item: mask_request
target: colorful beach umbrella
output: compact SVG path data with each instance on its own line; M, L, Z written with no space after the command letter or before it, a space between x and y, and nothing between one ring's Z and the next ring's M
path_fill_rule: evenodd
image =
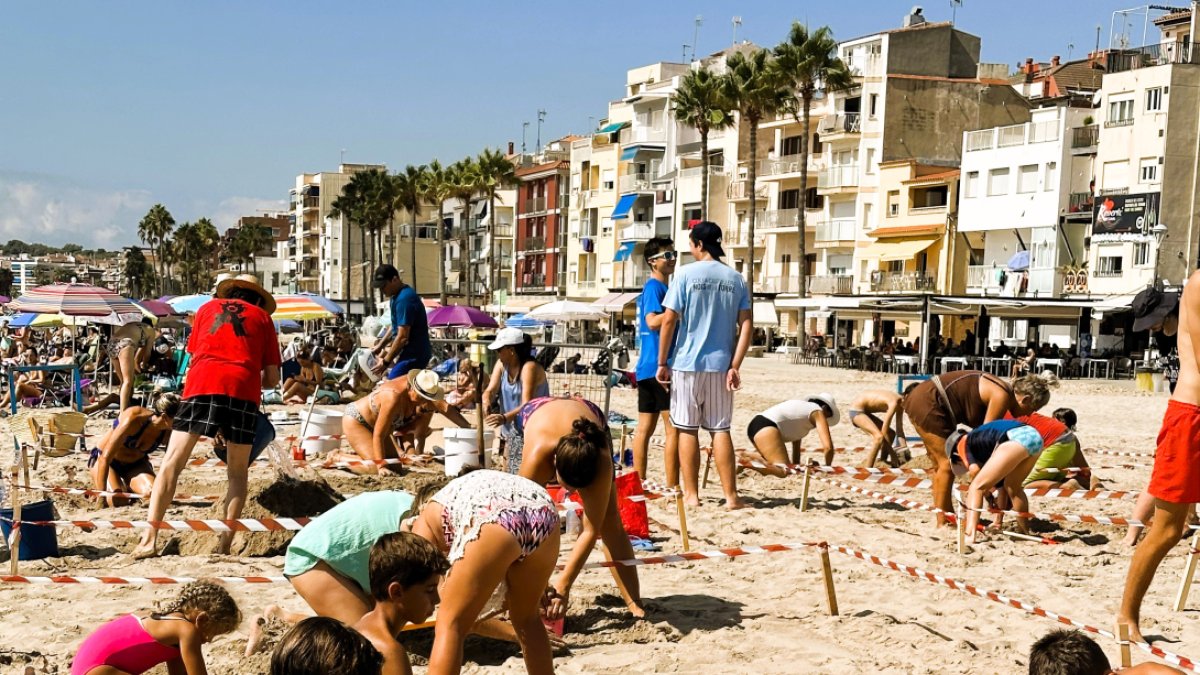
M277 304L277 310L271 315L274 320L289 319L299 321L321 319L330 319L341 313L340 306L335 313L314 298L318 298L327 303L331 303L327 299L311 294L283 294L274 296Z
M189 314L194 313L204 304L211 300L212 296L208 294L196 294L174 297L167 301L167 304L171 306L177 313Z
M527 316L526 314L516 314L507 318L504 323L506 327L518 328L524 330L541 328L547 325L547 323Z
M79 283L56 283L33 288L10 304L15 311L42 314L57 314L76 317L86 317L92 322L118 325L142 319L143 312L131 301L105 288Z
M146 299L134 302L151 315L158 318L180 314L171 305L163 301Z
M499 326L494 318L478 309L469 306L457 305L450 305L434 309L428 313L427 318L429 327L483 328L494 328Z
M306 292L296 293L297 296L311 300L334 314L339 315L343 314L344 310L341 305L323 296L317 294ZM279 303L279 297L285 297L276 295L276 299Z
M599 320L608 318L608 312L593 305L573 301L561 300L542 305L525 314L526 318L550 322L567 322L581 320Z

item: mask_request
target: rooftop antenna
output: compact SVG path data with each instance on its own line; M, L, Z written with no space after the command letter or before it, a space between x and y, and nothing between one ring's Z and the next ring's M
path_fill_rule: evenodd
M526 133L529 126L531 122L525 121L522 124L522 142L521 146L522 154L526 153Z
M537 112L537 123L536 152L540 152L541 148L540 134L542 123L544 122L547 112L543 109L539 109Z
M1070 62L1072 57L1073 51L1075 47L1074 43L1069 43L1067 47L1067 62Z
M688 49L689 45L685 43L682 46L682 52L681 61L684 63L689 63L688 54Z
M952 17L951 24L954 24L956 20L956 16L957 8L962 5L962 0L950 0L950 4L952 9Z
M344 157L346 150L345 148L342 148L340 152L340 158L339 165L344 164Z
M737 45L737 32L739 28L743 23L741 15L732 17L733 35L733 45Z
M694 22L694 35L692 45L692 56L694 60L696 58L698 42L698 36L700 28L703 23L703 17L700 15L696 15Z

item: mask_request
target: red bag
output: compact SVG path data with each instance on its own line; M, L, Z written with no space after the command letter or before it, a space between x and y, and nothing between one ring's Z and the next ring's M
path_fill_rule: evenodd
M620 516L626 533L630 536L646 539L650 537L647 508L645 501L631 501L628 497L644 495L644 493L639 475L636 471L627 471L616 476L617 502Z

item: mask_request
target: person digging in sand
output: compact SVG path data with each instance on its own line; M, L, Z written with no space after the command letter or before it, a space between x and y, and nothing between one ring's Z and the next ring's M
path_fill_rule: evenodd
M802 440L813 430L817 430L824 452L825 465L831 465L834 454L834 447L830 431L840 420L840 413L832 394L822 393L807 399L785 401L769 408L751 419L746 433L756 451L740 452L740 459L765 464L766 468L748 467L762 474L783 477L789 472L783 465L790 463L786 446L789 442L792 446L791 464L800 464Z
M114 428L104 434L90 454L88 465L96 491L130 492L146 495L151 493L155 477L148 455L157 450L171 432L173 419L178 413L181 404L179 396L172 393L162 393L155 400L153 410L140 406L127 407L114 422ZM97 497L97 505L124 506L130 502L126 497Z
M1022 484L1043 448L1042 436L1032 427L1016 420L996 420L982 425L970 431L956 430L946 442L947 461L951 463L955 473L970 475L971 481L966 502L965 526L967 543L975 544L980 514L985 504L985 496L997 487L1001 487L1015 510L1022 513L1029 512L1028 499ZM1017 517L1018 529L1023 533L1028 533L1026 518Z
M1058 408L1050 418L1036 412L1018 419L1032 426L1043 436L1044 449L1030 473L1024 480L1024 487L1029 489L1056 488L1101 490L1103 486L1099 479L1092 474L1075 432L1077 417L1075 411L1069 408ZM1077 479L1064 471L1071 468L1078 469Z
M608 559L632 559L635 554L619 515L614 479L611 436L602 411L594 404L583 399L539 398L524 405L517 419L524 430L524 455L519 474L542 485L555 480L565 488L578 492L583 504L582 530L556 582L547 614L551 621L565 616L571 588L594 546L597 536L602 540ZM645 617L636 567L618 566L611 569L619 591L631 612L638 618Z
M848 419L852 425L869 435L872 439L868 455L861 466L874 467L881 454L884 461L888 462L890 466L897 467L907 460L901 457L901 452L907 453L907 443L903 426L903 397L894 391L873 389L860 393L851 403L848 409Z

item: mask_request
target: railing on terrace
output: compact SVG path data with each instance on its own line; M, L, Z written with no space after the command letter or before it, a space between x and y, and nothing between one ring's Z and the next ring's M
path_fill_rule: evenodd
M636 126L628 131L622 141L624 143L663 143L666 139L666 129L659 127L652 127Z
M679 178L685 178L698 177L702 175L704 167L690 167L679 170L678 175ZM725 170L723 166L709 165L709 176L722 176L726 174Z
M547 210L546 209L546 205L547 201L545 197L538 197L534 198L526 199L525 206L526 206L525 213L533 213Z
M786 155L776 158L767 159L760 161L759 176L769 176L794 173L800 173L802 165L802 156L798 154ZM814 165L814 158L810 155L809 161L810 165L810 170L815 173L819 170L819 166Z
M1093 147L1098 144L1099 130L1099 125L1089 125L1087 126L1072 128L1072 148L1084 148Z
M597 289L597 281L593 279L591 280L579 280L576 284L579 289L583 291L591 291Z
M648 222L635 222L620 229L620 241L646 241L654 237L655 233L655 224Z
M748 199L750 195L750 181L747 179L739 179L730 182L726 189L728 199ZM768 192L767 185L759 184L754 191L756 196L761 199L766 199Z
M320 200L319 197L313 196L306 196L301 200L302 208L308 209L309 208L319 208L320 204Z
M621 193L642 192L646 192L651 190L649 175L645 173L638 173L634 174L628 174L620 177L618 185Z
M809 275L807 279L808 292L820 294L849 294L853 292L853 277L850 275Z
M1157 44L1147 45L1140 48L1116 50L1110 50L1106 56L1106 73L1113 73L1148 67L1171 64L1191 64L1200 63L1191 42L1168 42Z
M837 165L829 167L825 170L820 172L818 180L818 188L831 188L848 187L857 185L858 177L858 169L857 165Z
M906 272L904 273L886 273L872 281L871 288L873 292L890 292L933 291L935 282L933 277L924 273L916 272Z
M797 226L799 215L799 210L795 208L788 209L777 209L765 211L759 222L762 229L770 229L793 228ZM813 222L811 218L807 224L812 226Z
M525 251L541 251L546 249L546 239L543 237L527 237L525 240Z
M861 117L860 113L849 112L851 113L839 113L823 117L819 126L820 133L824 134L839 133L860 133L860 121Z
M816 228L815 241L820 242L828 242L855 241L856 222L854 218L837 218L826 222L819 223Z
M1091 213L1094 207L1094 195L1090 192L1080 192L1078 193L1070 193L1068 201L1068 213Z
M755 284L755 291L766 293L794 293L799 291L799 285L798 280L790 276L781 276L783 277L764 278Z

